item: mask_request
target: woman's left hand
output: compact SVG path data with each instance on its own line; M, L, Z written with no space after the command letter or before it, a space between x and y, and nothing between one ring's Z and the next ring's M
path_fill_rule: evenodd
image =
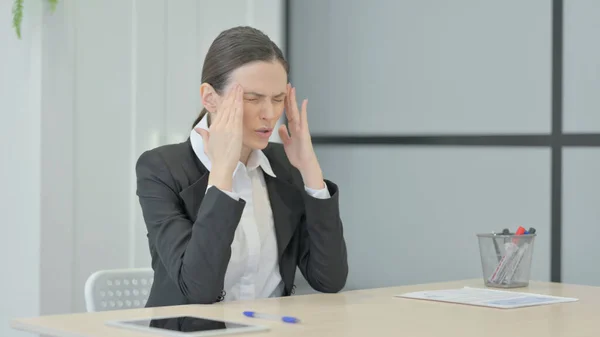
M299 170L306 186L313 189L320 189L325 188L322 172L313 148L307 120L307 99L303 100L301 110L299 112L296 97L296 90L288 83L287 90L287 95L285 101L285 109L289 127L289 132L284 124L279 129L279 134L284 146L285 152L291 164Z

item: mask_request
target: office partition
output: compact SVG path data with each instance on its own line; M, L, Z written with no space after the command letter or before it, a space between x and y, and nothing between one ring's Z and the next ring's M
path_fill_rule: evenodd
M298 88L298 95L309 98L309 123L319 158L326 176L340 183L341 208L350 252L351 273L348 288L447 280L481 276L475 233L525 226L538 228L532 277L541 280L600 283L600 272L585 271L600 255L593 252L593 237L600 233L595 201L600 201L600 178L600 108L600 48L592 42L600 31L596 18L600 12L600 4L595 1L482 1L468 0L451 2L439 0L413 1L308 0L287 2L288 54L291 65L291 80ZM591 234L582 240L581 231Z

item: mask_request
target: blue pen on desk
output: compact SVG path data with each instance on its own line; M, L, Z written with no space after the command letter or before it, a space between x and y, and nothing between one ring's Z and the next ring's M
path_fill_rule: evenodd
M259 318L273 320L278 321L282 321L288 323L298 323L301 321L300 320L294 317L288 316L281 316L269 314L262 313L258 313L253 311L244 311L243 314L248 317Z

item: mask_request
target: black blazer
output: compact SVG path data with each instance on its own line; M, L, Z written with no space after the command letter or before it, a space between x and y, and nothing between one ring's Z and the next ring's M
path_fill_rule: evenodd
M231 253L231 244L245 204L245 200L236 201L215 187L206 191L209 173L194 153L189 139L182 143L163 146L144 152L136 163L137 193L147 228L147 234L154 273L154 280L146 307L187 304L207 304L222 301L226 295L224 291L224 278ZM271 142L264 151L277 178L264 175L273 214L278 248L280 272L285 285L284 296L293 294L296 266L314 290L322 292L339 292L345 285L348 272L346 248L339 211L339 199L338 186L326 180L327 187L331 195L330 199L316 199L307 194L299 171L290 164L281 144Z

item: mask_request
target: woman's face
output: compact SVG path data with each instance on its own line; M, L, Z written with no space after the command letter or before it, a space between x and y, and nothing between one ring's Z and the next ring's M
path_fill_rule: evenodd
M247 64L235 70L231 75L229 87L225 88L224 93L228 92L232 83L236 83L240 84L244 91L243 130L243 145L252 149L264 149L268 144L269 138L273 132L277 132L274 128L277 122L280 118L284 109L284 103L287 93L287 74L283 66L279 61L267 62L262 61ZM223 97L219 97L217 105L217 112L223 99Z

